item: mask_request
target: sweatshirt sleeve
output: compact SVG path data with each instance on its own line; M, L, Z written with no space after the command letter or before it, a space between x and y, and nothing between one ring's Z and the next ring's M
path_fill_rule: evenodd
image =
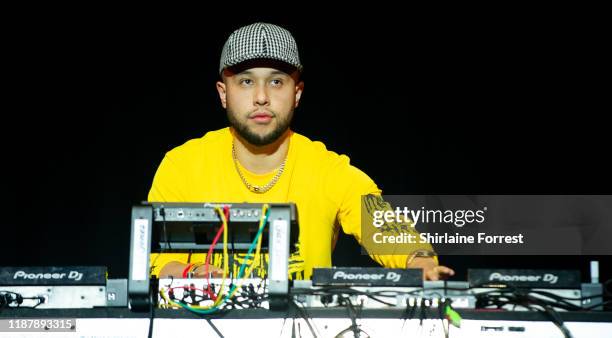
M348 157L341 155L334 166L327 183L329 199L336 201L338 207L337 218L344 232L355 237L371 258L383 266L390 268L405 268L409 256L416 250L432 250L431 245L423 243L386 245L382 247L372 242L372 234L377 231L372 222L374 210L392 210L391 206L382 199L381 191L370 177L360 170L349 164ZM412 233L418 237L416 229L409 224L399 224L395 231Z

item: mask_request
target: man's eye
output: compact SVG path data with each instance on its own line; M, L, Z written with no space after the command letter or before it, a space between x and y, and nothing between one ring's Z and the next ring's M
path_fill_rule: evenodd
M239 83L243 85L251 85L253 83L251 79L241 79Z
M273 79L275 80L271 80L271 84L274 86L278 86L282 85L282 80L278 79Z

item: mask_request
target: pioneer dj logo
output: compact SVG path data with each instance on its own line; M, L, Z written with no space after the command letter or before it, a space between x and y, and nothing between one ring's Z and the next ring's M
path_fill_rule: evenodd
M27 273L23 270L19 270L14 274L13 279L16 280L63 280L67 279L69 280L80 281L84 274L77 271L72 270L67 273Z
M559 278L559 277L555 275L550 273L546 273L542 275L505 275L497 272L493 272L489 277L489 281L508 282L545 282L551 284L556 284Z
M333 274L332 280L355 281L375 281L386 280L394 282L399 282L402 276L398 273L390 271L386 273L370 273L372 274L364 273L347 273L343 271L338 271Z

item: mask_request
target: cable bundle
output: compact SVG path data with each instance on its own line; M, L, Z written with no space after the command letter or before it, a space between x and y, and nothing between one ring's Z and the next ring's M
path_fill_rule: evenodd
M217 206L215 208L222 222L222 226L215 237L207 254L205 262L205 274L207 278L207 290L202 290L190 287L188 291L193 292L194 296L196 291L200 291L209 295L212 300L214 301L212 305L205 306L189 304L181 300L173 300L171 295L174 288L167 288L168 294L166 296L166 290L161 289L160 294L166 303L176 307L181 307L197 314L209 314L217 311L233 297L238 290L240 290L247 276L249 276L256 263L256 257L259 257L261 248L262 233L267 221L269 214L269 204L264 204L262 208L261 217L257 233L248 250L245 259L240 267L237 278L239 280L238 284L232 285L228 292L225 292L225 282L229 272L228 237L228 229L229 207L225 206L223 210ZM218 292L216 296L211 288L208 271L213 249L221 235L223 233L223 272L222 281ZM182 274L186 277L196 266L190 263ZM247 261L251 258L251 262L247 267ZM255 249L255 256L251 255Z

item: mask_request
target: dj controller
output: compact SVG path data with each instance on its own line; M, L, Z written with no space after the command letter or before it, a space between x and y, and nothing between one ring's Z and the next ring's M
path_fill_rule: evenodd
M446 302L454 309L479 309L493 308L511 311L527 311L548 306L560 311L603 310L604 289L601 283L581 283L578 271L546 270L469 269L468 281L423 281L421 269L404 269L336 267L314 269L312 280L293 280L286 299L307 307L321 307L326 308L344 306L349 302L364 308L402 308L421 305L437 307ZM3 307L32 307L42 309L55 309L109 307L127 307L129 302L127 279L105 279L106 269L102 267L0 267L1 298ZM255 308L269 308L269 285L267 279L249 277L240 279L224 278L169 278L153 279L155 297L151 305L163 308L177 308L194 306L205 307L212 304L220 297L229 298L224 307L218 309ZM235 290L230 300L230 290Z
M309 336L335 336L347 326L363 333L358 335L350 329L352 336L378 336L395 336L401 332L418 332L430 330L428 337L436 337L442 332L472 332L477 329L487 331L479 333L489 336L533 337L535 332L543 332L535 321L477 321L479 327L475 328L473 314L502 313L537 313L545 315L565 337L605 337L604 331L612 328L612 315L608 316L609 327L601 328L604 323L583 327L573 322L568 327L561 319L563 314L604 314L604 296L606 291L601 283L581 283L578 272L561 270L532 270L470 269L467 281L423 281L421 269L402 269L338 267L314 269L311 280L292 280L285 296L286 308L279 307L278 294L274 303L268 278L212 278L172 278L151 279L151 297L148 309L131 307L128 279L106 279L106 269L102 267L69 267L0 267L0 317L7 318L24 317L23 311L41 311L41 317L49 316L51 309L59 311L93 311L97 309L125 309L137 315L153 316L154 310L172 318L215 318L216 331L236 332L231 317L248 324L254 328L263 325L263 318L285 317L283 321L273 323L277 327L285 327L286 318L296 318L312 330ZM380 320L395 313L397 320L405 324L392 321L384 325L372 318L372 312ZM339 318L328 318L334 311L345 311L345 323ZM182 336L190 336L199 330L190 330ZM260 315L262 310L270 313L258 319ZM157 330L166 330L162 321ZM97 332L102 329L94 326L90 331ZM169 332L178 330L173 326Z
M399 314L405 320L419 320L436 319L451 326L460 327L462 315L473 313L540 313L551 321L565 337L571 336L562 319L563 313L606 313L609 283L599 282L599 266L595 261L591 266L591 280L584 283L578 270L498 269L469 269L465 281L424 281L422 270L354 267L313 268L311 280L291 280L287 272L287 257L296 235L295 206L283 204L266 206L238 205L233 210L234 221L243 222L242 232L233 233L237 238L244 234L241 249L251 248L255 242L249 234L263 229L262 215L270 216L265 247L270 253L268 278L257 278L254 274L240 273L219 278L210 274L204 277L150 275L150 254L156 252L197 249L205 252L212 245L201 238L210 238L209 230L196 228L219 220L220 208L214 205L165 204L134 207L132 215L132 235L129 276L125 279L109 279L107 268L98 266L32 267L0 267L0 314L11 316L11 311L81 310L90 309L125 309L135 314L143 313L152 319L156 311L176 318L182 314L199 318L217 318L235 313L259 313L265 311L271 314L296 313L310 326L308 313L339 309L347 313L353 329L358 328L357 319L368 311L385 311ZM533 331L523 335L513 331L514 337L530 337Z

